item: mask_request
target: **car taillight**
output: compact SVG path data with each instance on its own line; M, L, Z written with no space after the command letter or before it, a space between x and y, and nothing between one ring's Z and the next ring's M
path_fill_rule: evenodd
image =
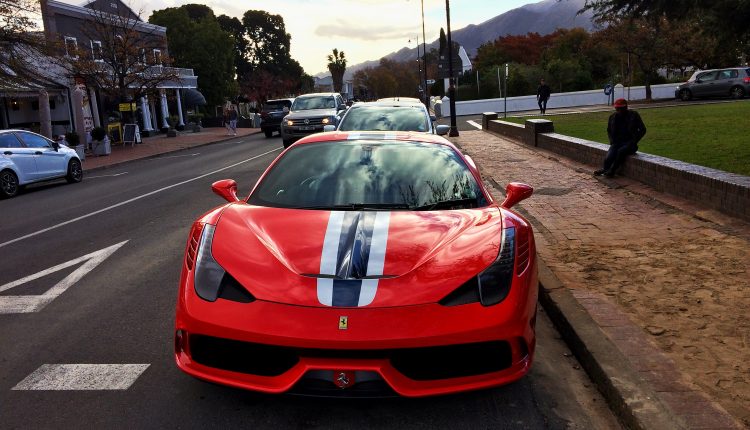
M750 77L745 77L743 80L744 83L746 84L750 84Z
M199 244L203 229L205 224L199 222L195 222L193 226L189 235L186 252L186 260L185 262L188 270L193 270L197 256Z

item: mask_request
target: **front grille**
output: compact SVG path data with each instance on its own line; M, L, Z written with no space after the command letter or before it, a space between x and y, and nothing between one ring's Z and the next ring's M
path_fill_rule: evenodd
M512 365L512 352L508 342L500 341L432 347L383 350L342 350L308 349L273 346L237 341L193 334L188 337L192 359L203 365L236 372L265 376L279 376L298 363L300 357L319 358L374 359L389 359L394 368L411 380L424 381L479 375L504 370Z
M211 367L235 372L265 376L279 376L293 367L299 360L291 349L267 345L256 344L207 336L191 334L189 338L189 347L192 359L200 364Z
M296 126L322 126L323 124L323 119L325 118L308 118L309 123L305 123L305 119L293 119L293 125Z

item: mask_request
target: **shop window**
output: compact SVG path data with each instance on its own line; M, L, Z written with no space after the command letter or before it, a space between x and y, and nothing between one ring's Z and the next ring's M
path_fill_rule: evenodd
M91 43L92 57L93 60L97 62L101 62L103 61L102 52L102 45L101 41L93 41L93 40L89 43Z
M154 49L153 52L153 64L156 65L161 65L162 58L161 57L161 50L157 49Z

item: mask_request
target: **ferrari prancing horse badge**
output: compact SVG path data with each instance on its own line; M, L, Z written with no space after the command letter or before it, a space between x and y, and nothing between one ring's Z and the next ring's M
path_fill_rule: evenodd
M342 330L346 330L348 327L348 317L346 316L340 316L339 319L339 329Z

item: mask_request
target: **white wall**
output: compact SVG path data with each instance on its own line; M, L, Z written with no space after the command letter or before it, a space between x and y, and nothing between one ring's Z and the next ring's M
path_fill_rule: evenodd
M608 98L601 89L596 90L562 93L553 93L547 105L548 108L558 108L607 104ZM469 101L456 101L456 114L460 116L480 114L484 112L504 112L504 98L499 98ZM530 96L511 97L507 98L507 111L511 112L539 110L535 94ZM645 100L645 86L627 88L617 85L615 89L615 98L624 98L630 100ZM653 99L666 98L674 98L674 91L677 84L651 85ZM445 97L442 104L442 113L444 117L450 115L449 99Z

